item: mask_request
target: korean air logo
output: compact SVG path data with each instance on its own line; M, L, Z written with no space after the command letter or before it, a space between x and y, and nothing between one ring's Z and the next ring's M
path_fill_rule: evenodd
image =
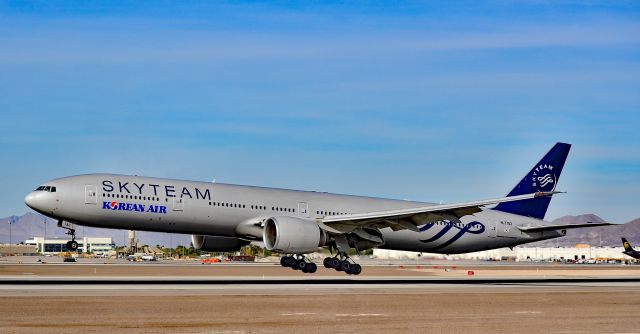
M535 168L531 176L532 186L539 191L549 192L554 190L556 186L557 181L557 177L555 173L555 168L553 165L545 164L541 164Z
M104 200L102 210L123 211L128 211L145 213L149 213L166 214L167 210L166 206L158 205L148 205L136 203L126 203L113 201L109 202Z

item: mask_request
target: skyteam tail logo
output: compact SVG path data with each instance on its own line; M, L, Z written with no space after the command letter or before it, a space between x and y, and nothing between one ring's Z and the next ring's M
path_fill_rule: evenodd
M155 205L151 205L147 206L143 204L131 203L125 203L113 201L109 202L105 201L104 200L102 209L106 210L121 211L147 212L151 213L166 214L166 206Z
M452 228L455 233L451 238L439 245L424 251L435 251L447 247L464 235L468 233L471 234L481 234L485 231L485 227L482 223L475 221L465 224L458 223L447 221L443 221L444 225L443 229L441 230L432 237L427 239L421 239L420 242L427 243L437 241L444 237ZM421 232L427 231L437 223L429 223L419 228Z
M554 170L556 168L552 165L548 164L541 164L534 169L531 178L532 186L539 191L544 192L550 192L554 190L556 186L557 181L557 177Z

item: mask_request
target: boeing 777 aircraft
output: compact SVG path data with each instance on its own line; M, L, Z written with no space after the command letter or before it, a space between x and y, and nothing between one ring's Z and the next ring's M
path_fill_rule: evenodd
M57 220L59 226L67 229L72 239L66 244L69 251L79 248L75 238L75 225L109 228L191 234L194 247L202 251L221 252L235 251L253 241L263 241L267 249L284 254L280 264L309 273L315 272L318 267L304 256L324 246L336 252L336 256L324 258L324 267L358 275L362 268L347 255L351 247L357 251L378 248L449 254L470 252L518 245L563 236L569 228L610 225L606 223L559 225L546 224L543 220L570 148L569 144L557 143L525 176L506 197L486 200L449 204L439 204L304 191L110 174L94 174L66 177L46 182L25 197L25 202L30 208Z

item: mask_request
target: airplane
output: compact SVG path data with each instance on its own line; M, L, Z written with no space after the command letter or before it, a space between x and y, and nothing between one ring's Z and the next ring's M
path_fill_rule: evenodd
M624 250L623 254L627 255L635 259L640 259L640 252L633 249L633 248L630 244L626 239L627 238L622 238L621 237L624 249Z
M266 249L282 254L279 264L307 273L315 273L318 266L305 255L327 247L333 256L325 257L323 266L355 276L363 270L347 253L353 248L357 253L374 248L450 254L463 253L507 247L564 236L567 229L611 225L607 223L591 223L564 225L554 225L543 222L552 195L559 193L555 189L571 146L565 143L557 143L521 180L505 197L460 203L442 204L273 188L111 174L91 174L65 177L45 182L25 197L25 204L39 213L58 220L58 226L66 229L72 240L66 244L68 250L76 250L75 225L108 228L191 234L194 249L212 252L233 252L252 242L263 242Z

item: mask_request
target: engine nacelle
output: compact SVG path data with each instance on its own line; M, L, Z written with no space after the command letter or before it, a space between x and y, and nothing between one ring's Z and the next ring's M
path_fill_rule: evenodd
M298 218L290 217L272 217L265 221L263 232L263 239L266 249L283 253L293 253L298 254L315 252L317 248L325 245L327 237L325 232L315 222Z
M192 239L193 247L198 250L210 252L232 252L240 250L241 247L248 245L250 241L232 237L218 236L214 236L192 235Z

